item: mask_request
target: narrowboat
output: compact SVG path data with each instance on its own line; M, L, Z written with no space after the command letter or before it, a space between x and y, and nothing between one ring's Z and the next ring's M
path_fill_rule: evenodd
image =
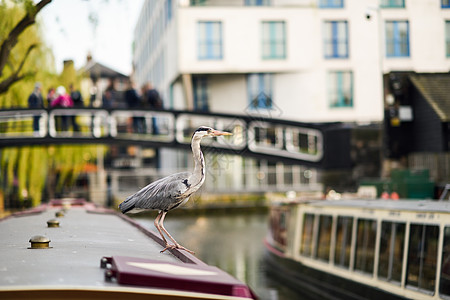
M269 270L291 287L313 295L314 299L450 299L450 201L370 200L341 200L337 201L317 200L272 204L270 211L268 234L264 241L266 248L266 262L269 266Z
M112 210L97 207L82 200L61 201L55 200L45 205L23 212L13 214L0 220L0 299L154 299L257 299L249 287L218 268L206 264L191 254L174 249L161 253L164 244L160 237L129 218Z

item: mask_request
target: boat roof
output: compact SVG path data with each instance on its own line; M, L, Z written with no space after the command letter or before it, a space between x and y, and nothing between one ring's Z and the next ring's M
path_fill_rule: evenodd
M190 254L176 249L161 253L164 243L155 233L144 228L131 219L111 210L99 209L92 205L72 205L70 209L66 210L63 217L55 218L56 214L61 212L61 206L48 205L0 220L0 254L0 298L8 292L20 290L90 290L110 292L116 290L137 293L155 294L159 297L163 294L206 299L233 299L252 298L251 292L246 285L216 267L210 266ZM30 239L35 236L42 236L50 239L49 249L30 249ZM61 225L56 228L47 227L47 221L57 218ZM223 292L213 289L218 286L228 286L230 291Z
M435 212L450 213L450 201L417 200L389 200L373 199L371 200L321 200L310 202L308 201L309 205L325 207L347 207L358 208L371 209L394 210L408 211L429 212Z

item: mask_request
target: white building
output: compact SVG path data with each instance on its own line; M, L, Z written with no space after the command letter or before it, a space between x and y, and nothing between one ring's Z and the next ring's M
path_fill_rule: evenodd
M304 122L329 122L382 123L386 91L382 75L393 71L448 72L450 68L450 7L449 0L218 0L146 0L135 30L134 56L135 78L138 84L150 81L162 92L166 108L185 109L236 114L257 113L262 111L273 112L280 118Z
M381 122L383 117L383 85L380 67L385 74L391 71L443 72L449 71L450 61L446 55L446 20L450 20L448 1L440 0L333 0L248 0L233 1L209 0L202 1L172 0L146 1L136 27L134 56L136 79L139 84L150 81L163 93L166 107L181 109L194 109L228 113L246 113L254 100L262 92L271 98L273 102L260 100L252 104L270 110L274 105L278 106L282 118L308 122L342 121L349 122Z

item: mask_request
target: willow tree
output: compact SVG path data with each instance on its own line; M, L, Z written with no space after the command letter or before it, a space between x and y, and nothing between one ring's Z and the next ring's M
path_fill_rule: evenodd
M78 83L80 78L76 73L72 66L60 76L55 73L54 62L51 52L45 45L39 23L36 23L36 15L52 0L43 0L35 3L31 0L0 0L0 109L15 107L26 107L28 97L37 81L41 82L44 87L56 86L62 84L66 86L70 83ZM7 198L8 202L16 207L33 206L40 204L45 187L52 190L47 193L57 192L75 181L86 165L95 161L97 152L97 146L74 146L61 145L57 146L43 146L9 147L0 150L0 214L3 206L3 198ZM59 179L49 183L48 178L54 177L57 173Z
M2 1L0 3L0 60L0 94L6 93L13 84L25 78L33 76L36 73L25 67L28 62L28 58L32 53L34 49L38 49L40 45L39 41L35 39L27 39L23 36L29 28L36 23L36 15L53 0L42 0L35 4L32 0L25 0L21 1L15 0L16 5L10 6L11 1ZM26 50L23 51L22 47Z
M3 194L11 198L8 205L17 207L38 206L42 201L43 192L47 186L47 193L51 198L55 193L62 193L66 187L73 185L80 174L85 170L86 166L95 162L99 146L93 145L52 145L45 146L9 147L1 151L1 180L3 188ZM105 151L106 147L102 146L100 151ZM58 174L58 179L57 181L54 174Z
M0 108L21 107L27 106L27 99L32 90L35 81L43 81L47 78L51 78L49 70L51 63L50 53L43 42L38 28L35 24L37 14L52 0L44 0L34 4L32 0L16 1L2 1L0 3ZM25 199L32 196L40 202L40 192L35 191L42 187L42 182L46 175L46 161L47 155L42 155L43 147L25 147L23 148L4 148L1 153L0 196L0 206L3 202L4 195L14 197L15 192L19 198ZM31 188L25 188L31 182L35 182Z

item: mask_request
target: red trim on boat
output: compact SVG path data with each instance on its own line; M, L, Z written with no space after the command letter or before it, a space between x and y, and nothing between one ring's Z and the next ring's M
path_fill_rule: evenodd
M274 254L281 257L285 257L285 254L281 251L277 249L273 246L267 241L267 238L264 238L263 242L264 244L267 249L268 250Z
M257 299L248 286L216 267L205 265L163 262L155 260L131 257L114 256L102 258L108 262L105 272L117 280L118 284L159 288L205 293L209 294L234 296L252 299Z

